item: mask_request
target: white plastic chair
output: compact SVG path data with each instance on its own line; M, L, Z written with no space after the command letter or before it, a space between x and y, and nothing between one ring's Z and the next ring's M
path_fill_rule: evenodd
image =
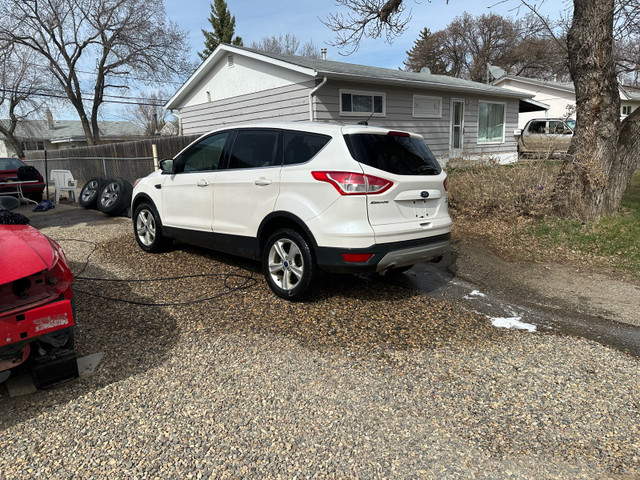
M68 198L74 202L76 202L76 196L77 182L69 170L51 170L50 175L50 179L53 183L55 188L55 204L59 203L60 193L64 191L68 192Z

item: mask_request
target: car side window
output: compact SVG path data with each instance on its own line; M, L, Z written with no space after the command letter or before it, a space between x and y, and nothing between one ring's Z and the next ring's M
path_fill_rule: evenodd
M289 131L285 131L284 136L284 165L301 164L310 160L331 140L330 136L301 132Z
M222 155L225 144L231 132L224 132L206 137L182 154L180 171L187 173L192 172L217 170L222 159Z
M546 133L546 121L536 121L531 123L529 127L529 133L536 134L542 134Z
M549 124L549 133L551 134L560 135L564 134L564 133L566 129L566 125L561 121L550 121Z
M241 169L265 167L276 165L281 165L282 161L281 136L280 130L258 129L242 129L238 131L232 150L228 167L230 169Z

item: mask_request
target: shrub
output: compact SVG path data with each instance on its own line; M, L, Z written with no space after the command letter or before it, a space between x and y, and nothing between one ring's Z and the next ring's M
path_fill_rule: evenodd
M549 211L552 190L560 165L554 162L534 161L500 165L497 161L475 162L467 160L451 160L447 165L449 197L450 208L455 216L494 215L540 217Z

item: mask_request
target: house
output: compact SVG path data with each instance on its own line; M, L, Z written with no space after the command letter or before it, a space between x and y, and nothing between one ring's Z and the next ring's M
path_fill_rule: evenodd
M427 70L417 73L267 52L236 46L220 45L164 106L179 117L181 134L202 134L217 127L248 121L314 121L350 123L365 121L369 124L413 131L424 135L434 154L443 161L463 154L471 158L492 157L507 162L517 160L517 144L512 132L517 128L520 105L527 102L533 95L456 78L432 74Z
M511 75L504 75L494 81L492 85L526 94L533 95L533 100L548 105L546 112L524 113L520 114L519 128L523 128L529 119L544 117L558 117L562 118L574 116L575 106L575 92L573 82L565 83L541 80ZM622 119L640 106L640 93L629 88L625 88L621 86L620 89L621 110L620 114Z
M86 138L80 121L68 120L54 120L47 110L47 120L25 120L18 123L15 134L17 138L21 141L23 150L45 150L50 151L65 148L73 148L87 145ZM144 137L144 131L134 123L126 121L98 121L102 142L109 143L136 140ZM4 135L0 134L0 157L10 157L16 154Z

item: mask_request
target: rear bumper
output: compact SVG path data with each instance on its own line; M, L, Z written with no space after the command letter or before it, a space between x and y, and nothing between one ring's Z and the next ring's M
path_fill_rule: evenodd
M382 244L376 244L366 248L349 249L341 248L319 247L316 252L318 266L325 271L340 273L359 273L382 272L389 269L397 268L431 260L447 252L450 246L450 233L414 240ZM346 262L342 254L373 254L367 262Z

